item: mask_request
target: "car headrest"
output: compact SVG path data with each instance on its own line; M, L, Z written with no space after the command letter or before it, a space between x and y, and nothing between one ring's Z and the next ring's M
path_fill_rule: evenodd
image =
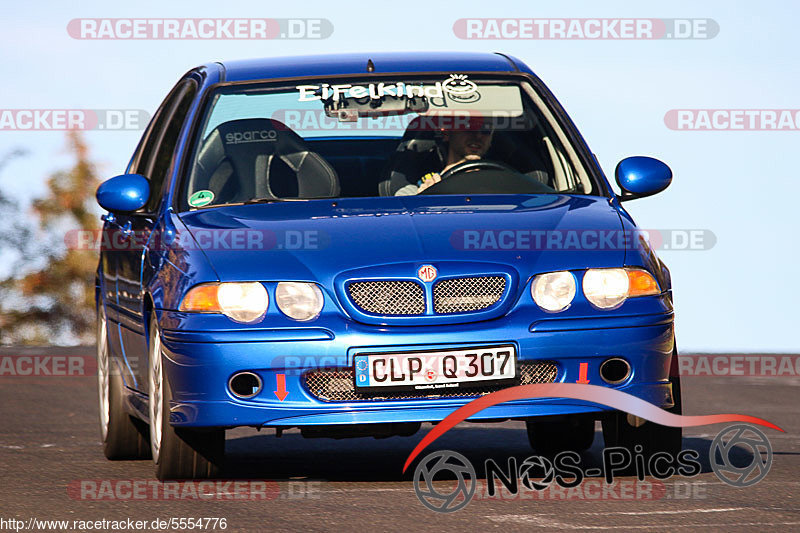
M199 152L197 162L197 174L192 181L192 190L211 189L221 201L240 201L252 198L270 198L293 197L305 198L337 196L340 192L338 176L333 168L298 135L284 124L276 120L255 118L231 121L220 124L208 135Z
M417 116L411 121L398 144L394 154L390 157L383 171L378 186L379 196L392 196L401 188L411 183L415 183L424 174L431 171L438 171L444 164L445 155L441 133L433 127L427 127L426 118Z

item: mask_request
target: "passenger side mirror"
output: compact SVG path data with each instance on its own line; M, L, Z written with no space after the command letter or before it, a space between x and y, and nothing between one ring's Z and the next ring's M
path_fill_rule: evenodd
M644 156L633 156L622 160L617 166L615 172L616 180L623 192L620 201L650 196L660 192L668 187L672 179L672 171L666 164L657 159Z

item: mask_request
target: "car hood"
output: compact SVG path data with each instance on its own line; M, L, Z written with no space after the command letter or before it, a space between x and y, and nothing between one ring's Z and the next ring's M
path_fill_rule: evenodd
M414 276L419 265L432 264L438 268L445 264L470 265L478 273L490 263L522 280L540 272L569 269L623 266L625 249L618 246L582 247L578 242L588 234L591 238L584 243L596 242L598 233L619 233L622 227L619 215L606 197L549 195L484 195L467 198L460 196L425 196L297 201L262 204L220 206L182 213L180 218L206 255L221 281L248 280L279 280L316 281L330 287L334 279L343 272L379 269L384 274L396 264L400 277Z

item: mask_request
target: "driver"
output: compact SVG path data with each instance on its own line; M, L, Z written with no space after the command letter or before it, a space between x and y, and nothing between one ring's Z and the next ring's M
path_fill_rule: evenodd
M441 174L458 164L468 161L480 160L488 151L491 145L494 130L488 122L471 120L464 129L447 131L443 129L443 137L448 146L447 163L439 172L433 171L422 176L416 184L409 184L399 189L395 194L396 196L415 195L441 181Z

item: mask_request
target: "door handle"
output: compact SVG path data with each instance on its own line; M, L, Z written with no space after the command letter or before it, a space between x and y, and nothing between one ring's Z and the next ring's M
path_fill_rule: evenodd
M126 240L130 239L130 238L132 234L132 228L131 223L132 222L128 221L121 227L120 228L120 232L123 238Z
M102 215L101 219L110 225L118 229L122 238L125 240L129 240L133 232L132 227L130 220L126 221L126 223L122 226L117 223L117 219L114 214L109 212L109 213Z

